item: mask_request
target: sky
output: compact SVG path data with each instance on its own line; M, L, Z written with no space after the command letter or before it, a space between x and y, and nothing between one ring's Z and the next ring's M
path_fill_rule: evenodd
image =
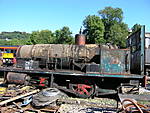
M123 13L124 18L123 20L129 27L130 28L136 23L147 26L146 27L146 32L150 32L150 0L0 0L0 32L6 31L9 32L18 31L31 33L32 31L43 30L47 29L53 31L60 29L65 26L68 26L73 33L74 34L78 33L80 28L83 24L83 20L89 15L97 15L99 16L98 12L99 10L103 10L105 7L110 6L114 8L120 8L122 9L124 14Z

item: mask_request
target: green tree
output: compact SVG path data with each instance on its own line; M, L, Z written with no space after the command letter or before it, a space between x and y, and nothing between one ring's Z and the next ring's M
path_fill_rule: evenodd
M133 34L133 32L135 32L141 28L141 25L139 24L135 24L131 29Z
M128 34L128 31L126 30L127 28L127 26L126 24L122 23L120 24L114 24L110 27L109 36L110 36L108 40L107 41L113 45L117 45L119 47L126 47L126 38ZM124 27L125 27L126 27L125 29Z
M23 32L16 31L12 32L4 32L0 33L0 38L3 39L11 39L16 38L20 39L23 38L24 39L29 37L31 35L29 33Z
M109 7L105 7L105 9L101 10L98 12L100 15L104 24L105 28L104 39L105 39L107 43L115 44L121 47L125 47L125 40L128 34L128 28L127 23L126 25L123 21L123 12L121 8L115 8Z
M72 44L73 42L73 38L72 33L69 28L69 27L64 26L62 29L58 30L56 30L54 34L55 34L55 39L54 43L59 44Z
M8 41L4 40L5 39L0 39L0 45L9 45Z
M101 15L103 22L104 20L104 24L108 24L109 25L115 23L113 22L121 23L123 19L123 12L121 8L116 8L108 7L104 7L106 8L97 12Z
M47 44L53 43L53 39L54 35L53 37L54 33L53 35L52 31L48 30L44 30L40 31L40 36L42 39L42 43Z
M85 34L87 39L87 43L104 43L105 41L103 37L104 33L104 25L101 19L99 19L101 18L95 15L91 15L93 16L89 15L89 16L88 15L84 21L83 22L83 26L85 27L85 31L84 29L83 34Z
M40 41L39 32L40 31L33 31L30 36L30 39L32 44L36 44L40 43L41 39Z
M21 45L32 44L28 42L29 40L29 38L23 38L25 39L20 38L22 39L18 38L20 39L16 38L15 38L8 40L0 39L0 45Z
M8 41L9 45L24 45L28 44L28 39L27 38L23 39L13 38L12 40Z
M53 35L52 31L48 30L42 30L40 31L33 31L30 36L30 42L33 44L48 44L53 43L53 39L54 41L53 36Z

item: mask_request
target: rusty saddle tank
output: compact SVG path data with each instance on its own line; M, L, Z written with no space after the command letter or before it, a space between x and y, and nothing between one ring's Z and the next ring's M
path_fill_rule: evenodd
M52 68L56 67L59 68L74 68L71 66L76 65L74 66L80 68L86 63L90 63L91 61L94 62L93 58L97 55L99 54L99 45L94 44L80 45L76 45L58 44L38 44L34 45L25 45L19 48L16 55L19 62L20 58L22 60L28 60L39 61L39 65L43 67L45 66L45 68L47 64ZM97 62L96 59L95 62ZM54 65L56 66L53 66Z

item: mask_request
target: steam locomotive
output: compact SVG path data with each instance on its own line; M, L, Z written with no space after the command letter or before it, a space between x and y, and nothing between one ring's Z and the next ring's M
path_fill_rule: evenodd
M16 55L17 63L15 67L1 68L1 71L5 72L6 76L7 82L12 83L21 83L23 84L29 82L33 82L42 86L55 87L59 89L64 90L77 96L86 98L95 95L97 95L104 90L100 89L113 89L117 90L123 83L128 84L134 84L138 85L142 84L145 85L145 71L144 73L145 68L143 58L145 58L143 50L142 41L145 40L144 28L143 28L134 34L140 33L136 36L141 39L139 44L142 46L137 46L139 51L140 57L137 63L141 63L137 65L138 73L135 72L133 62L133 58L135 58L133 50L133 44L131 43L132 35L128 39L128 49L119 49L110 45L84 44L85 37L82 35L77 35L76 40L77 41L76 45L58 44L44 44L28 45L24 45L18 48ZM20 81L15 82L16 76ZM39 82L34 82L38 79Z

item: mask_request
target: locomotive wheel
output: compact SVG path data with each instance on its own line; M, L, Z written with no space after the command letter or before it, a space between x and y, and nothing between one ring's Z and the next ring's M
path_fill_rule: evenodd
M83 98L88 98L94 95L95 89L94 85L80 84L71 84L70 82L69 86L69 90L70 88L74 93L75 91L76 96Z

